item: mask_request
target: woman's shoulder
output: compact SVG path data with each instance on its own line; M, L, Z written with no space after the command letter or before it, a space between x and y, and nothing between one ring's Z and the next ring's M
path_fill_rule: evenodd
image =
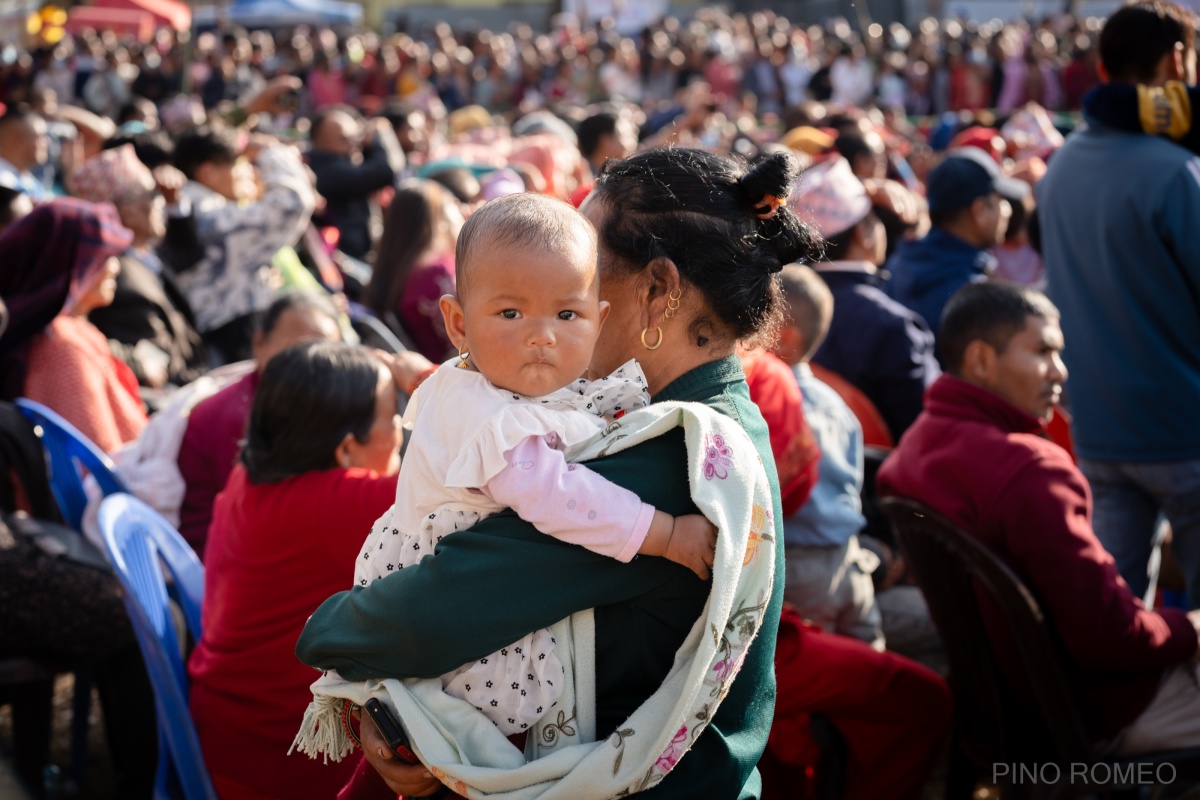
M65 314L60 314L49 323L44 332L44 340L60 345L85 346L91 349L100 349L107 353L107 341L102 332L86 319Z
M104 335L89 322L83 319L59 315L46 328L43 333L33 338L30 350L30 369L34 370L43 367L78 369L100 363L92 360L110 355Z

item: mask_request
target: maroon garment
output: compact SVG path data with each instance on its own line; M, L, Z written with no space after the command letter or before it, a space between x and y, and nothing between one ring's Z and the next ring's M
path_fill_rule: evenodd
M891 652L879 653L860 641L824 632L802 620L798 612L786 606L781 617L775 656L777 684L776 708L767 749L758 767L763 776L762 800L802 800L815 796L815 769L819 752L810 732L811 714L821 714L841 735L848 751L843 800L918 800L949 733L951 717L951 694L946 682L931 670Z
M306 473L277 483L252 485L239 464L216 501L208 544L202 617L203 634L189 662L192 713L209 770L217 780L241 787L238 797L279 798L286 800L332 800L354 771L353 760L325 764L302 755L286 755L312 696L309 687L320 674L300 662L294 655L295 644L309 616L327 597L352 585L356 558L373 523L394 502L396 478L361 469L334 469Z
M213 514L213 502L224 487L236 463L259 379L258 372L253 372L197 404L191 412L176 462L187 488L180 510L180 532L203 561L205 555L205 544Z
M439 304L440 298L445 294L455 295L455 258L453 253L424 264L415 266L407 277L397 308L398 318L420 353L434 363L441 363L455 351L446 333Z
M1082 60L1076 58L1064 69L1062 78L1066 110L1077 110L1082 107L1084 95L1100 83L1099 77L1095 68Z
M1088 729L1096 739L1112 736L1130 723L1149 705L1165 667L1188 660L1197 649L1197 634L1183 611L1171 609L1151 613L1133 596L1091 528L1092 497L1086 480L1063 449L1045 438L1040 422L991 392L945 374L927 390L924 410L883 464L878 475L879 494L906 496L933 508L982 541L1011 566L1036 594L1068 653L1067 678L1074 689ZM1001 663L1015 663L1015 655L997 641Z

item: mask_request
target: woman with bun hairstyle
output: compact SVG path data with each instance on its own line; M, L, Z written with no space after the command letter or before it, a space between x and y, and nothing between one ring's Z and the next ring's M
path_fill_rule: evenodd
M791 156L776 153L752 167L721 156L691 149L659 149L607 164L581 210L597 230L601 299L612 306L593 352L589 374L604 377L635 358L644 372L652 410L661 400L700 403L742 430L753 470L764 470L771 497L763 530L772 541L782 541L779 492L766 424L749 396L736 346L770 339L783 315L779 272L784 265L813 255L815 235L783 204L799 171ZM438 676L576 612L594 608L596 740L613 742L629 732L623 724L661 687L696 621L704 616L712 585L685 567L664 558L635 558L627 563L549 537L512 513L499 513L445 537L432 556L326 601L312 616L296 647L300 660L321 670L335 669L346 680ZM667 773L655 777L654 792L659 798L758 798L761 782L755 767L765 748L774 710L773 655L782 600L783 547L765 547L775 577L756 633L712 718L663 752ZM676 428L624 450L586 462L589 469L670 515L698 514L688 479L689 456L682 429ZM438 789L439 782L425 766L407 766L388 753L371 724L361 725L366 761L380 773L359 769L351 796L424 796ZM720 452L713 453L713 483L725 479Z

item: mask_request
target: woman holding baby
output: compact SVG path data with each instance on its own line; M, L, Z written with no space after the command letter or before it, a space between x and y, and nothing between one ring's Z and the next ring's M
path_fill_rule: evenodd
M623 546L597 545L585 535L546 535L560 511L548 508L534 525L526 511L496 513L437 542L436 553L327 601L313 615L296 648L301 661L351 680L439 677L589 608L594 612L594 676L576 677L582 696L594 697L594 757L622 752L628 764L657 732L628 723L644 705L665 701L660 690L689 668L685 655L711 638L728 656L698 670L714 680L703 685L684 725L650 754L644 778L627 785L597 787L598 796L653 787L658 797L757 797L757 762L764 749L773 714L775 638L782 601L783 549L774 547L782 514L767 429L749 395L735 347L771 336L783 313L777 274L784 265L811 255L813 235L783 204L798 171L789 156L774 155L751 167L700 150L654 150L607 166L581 211L598 233L599 303L588 375L610 376L636 358L651 401L647 409L609 413L608 445L586 463L565 467L562 475L594 474L596 493L629 492L642 502L644 524L633 528ZM589 317L586 298L545 301L546 308L564 306L545 326L496 347L509 323L532 329L539 299L524 297L553 289L543 258L530 256L519 232L497 225L476 232L471 254L459 255L459 301L442 308L464 368L503 388L506 373L521 385L558 391L566 383L553 374L558 342L567 342L575 321ZM424 797L456 782L434 767L408 766L380 752L381 738L364 722L363 749L392 792ZM744 564L763 578L757 593L728 617L725 631L700 629ZM701 428L638 429L638 420L669 408L700 422ZM741 479L764 499L743 517L725 517L719 505L742 502L728 487ZM715 565L711 540L683 524L704 514L719 529ZM503 263L507 277L490 297L487 261ZM688 555L671 552L687 534ZM720 548L737 541L733 562ZM553 250L554 229L546 231L544 247ZM506 285L522 298L505 299Z

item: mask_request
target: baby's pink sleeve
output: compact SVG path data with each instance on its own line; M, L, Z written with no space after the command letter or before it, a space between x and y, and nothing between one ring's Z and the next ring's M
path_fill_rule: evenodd
M530 436L504 455L509 465L481 489L492 501L511 508L522 518L544 533L565 542L582 546L596 553L627 562L638 552L649 530L655 509L630 491L617 486L581 465L567 463L562 452L552 447L544 436Z

